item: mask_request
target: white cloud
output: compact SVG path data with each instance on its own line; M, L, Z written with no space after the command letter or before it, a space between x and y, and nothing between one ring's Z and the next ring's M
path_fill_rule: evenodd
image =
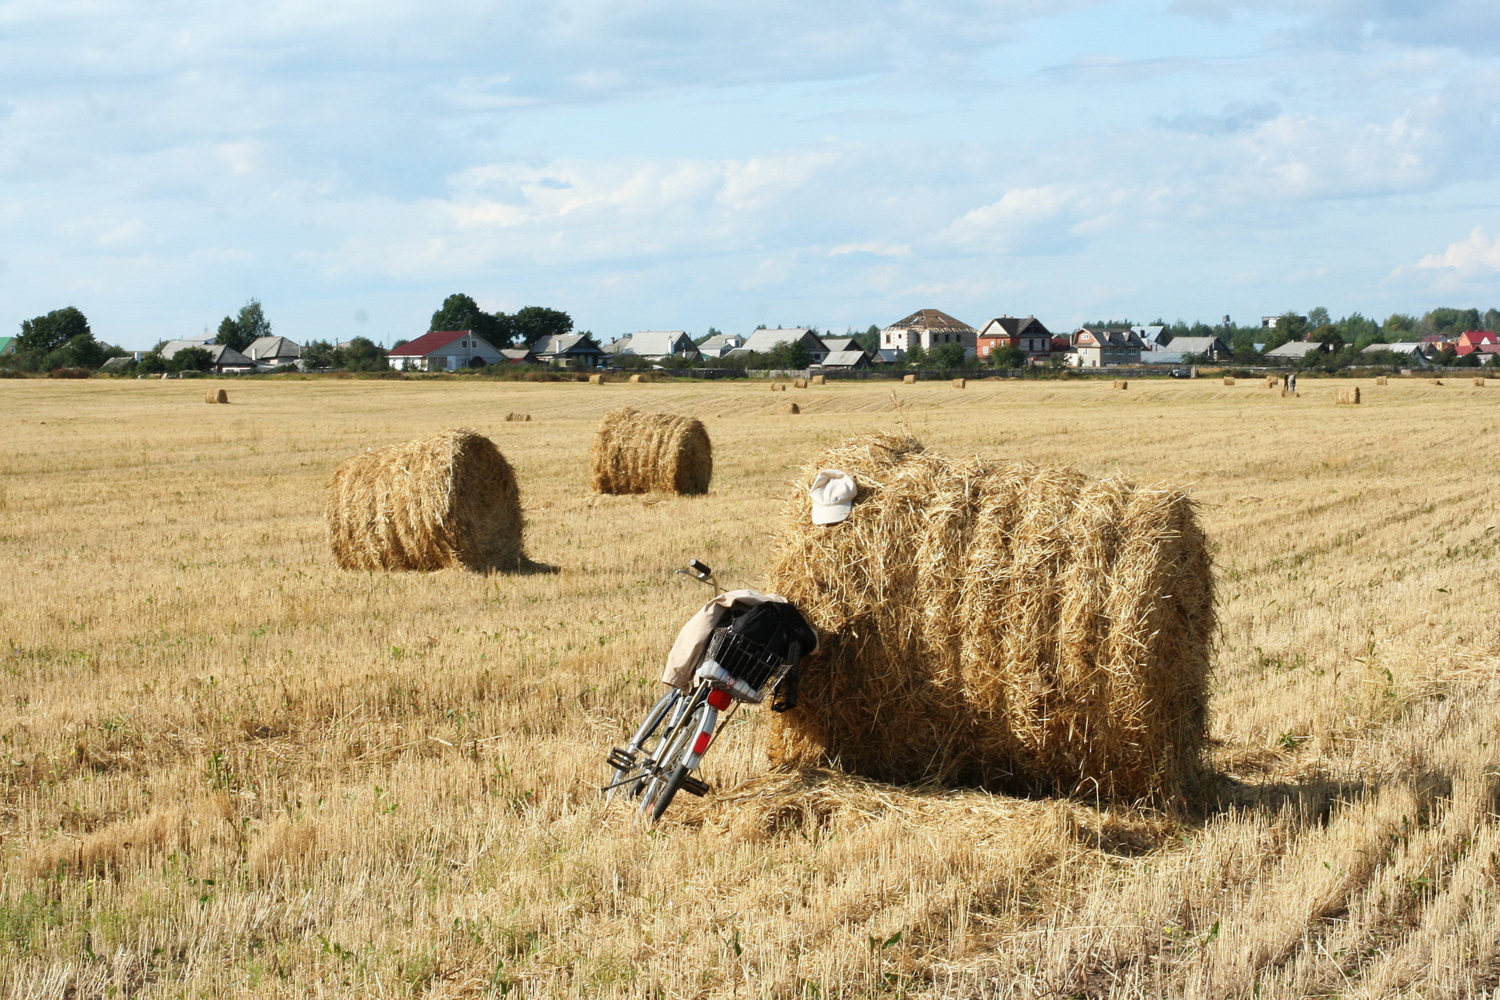
M1414 266L1418 269L1448 269L1467 275L1487 272L1500 273L1500 237L1493 239L1486 236L1482 227L1476 227L1466 239L1452 243L1440 254L1430 254L1425 256Z

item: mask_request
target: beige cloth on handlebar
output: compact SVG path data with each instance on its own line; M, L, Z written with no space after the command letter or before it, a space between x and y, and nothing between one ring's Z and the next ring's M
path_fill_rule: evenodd
M736 606L747 608L768 602L788 603L783 596L746 589L726 592L705 604L682 628L668 655L666 667L662 677L663 683L687 691L691 686L694 672L701 661L714 629L720 626L728 616L731 608Z

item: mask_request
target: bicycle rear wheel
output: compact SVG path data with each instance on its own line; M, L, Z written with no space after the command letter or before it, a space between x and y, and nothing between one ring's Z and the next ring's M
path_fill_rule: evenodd
M661 752L664 736L673 730L668 720L673 710L684 696L682 692L674 689L668 691L653 707L624 750L617 748L610 754L610 762L616 764L609 783L603 790L607 803L618 793L631 797L640 795L649 774L643 766Z
M715 710L705 702L700 701L666 737L667 745L665 752L658 760L658 775L647 784L640 807L642 811L648 814L653 824L660 819L685 781L691 768L686 763L692 755L693 744L705 721L706 714Z

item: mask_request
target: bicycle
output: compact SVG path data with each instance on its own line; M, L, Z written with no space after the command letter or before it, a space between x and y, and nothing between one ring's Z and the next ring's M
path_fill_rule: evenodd
M693 658L690 683L683 686L680 679L663 680L674 685L652 708L625 747L613 747L605 760L613 770L610 783L600 790L608 802L617 792L639 799L638 810L656 824L680 789L701 797L709 793L710 785L693 775L712 742L721 711L737 711L739 704L757 704L774 691L773 710L784 711L795 705L796 670L805 646L810 653L816 649L817 635L793 606L776 596L750 591L725 592L708 566L695 559L676 572L712 586L716 597L685 626L678 645L697 636L688 630L711 623L705 643ZM714 609L723 598L732 598L715 617Z

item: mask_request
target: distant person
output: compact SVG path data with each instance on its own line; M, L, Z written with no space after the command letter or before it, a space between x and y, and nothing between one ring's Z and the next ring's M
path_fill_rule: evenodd
M1294 371L1288 375L1286 379L1286 387L1289 392L1294 393L1296 392L1296 375Z

